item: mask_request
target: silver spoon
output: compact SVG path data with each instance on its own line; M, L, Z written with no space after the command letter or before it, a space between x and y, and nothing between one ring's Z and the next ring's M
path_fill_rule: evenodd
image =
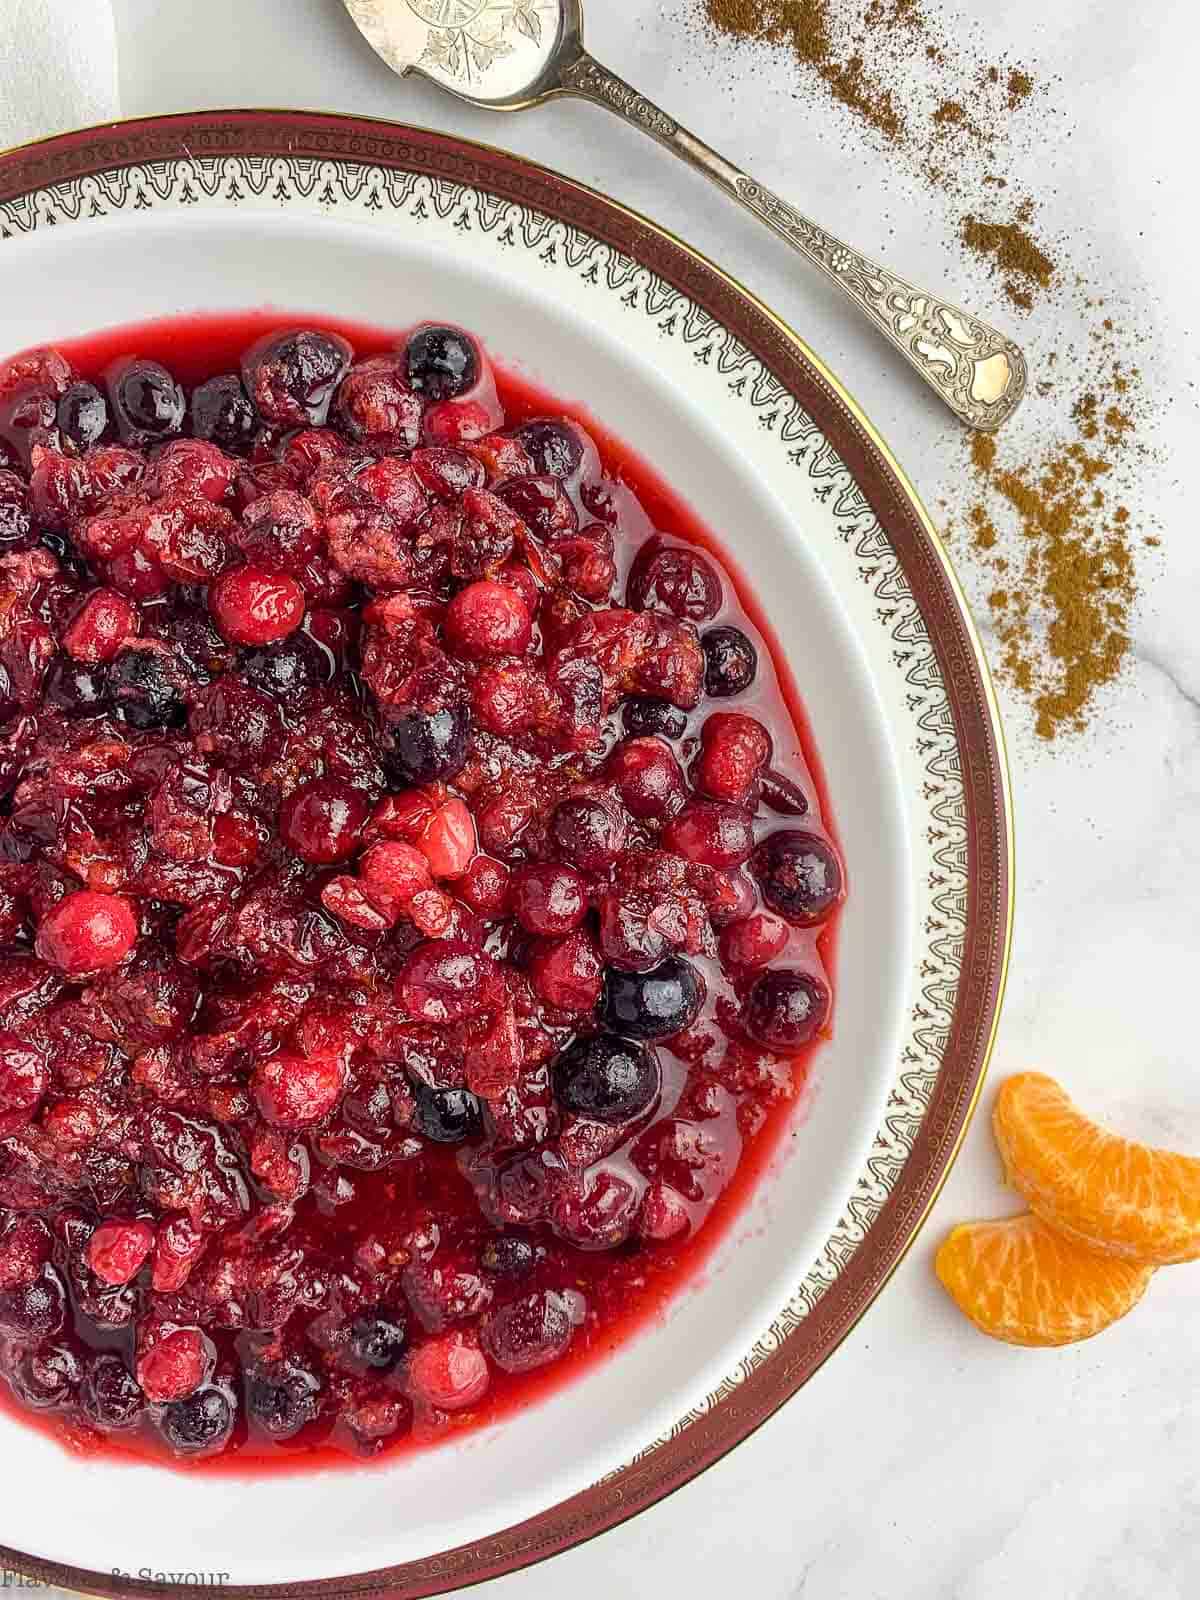
M342 0L351 17L382 59L401 75L414 71L464 100L489 109L511 111L529 108L561 95L574 95L606 107L671 150L721 187L834 282L963 422L975 429L994 431L1014 413L1026 390L1027 370L1022 352L1012 341L977 317L902 278L837 239L725 159L587 53L583 46L583 0Z

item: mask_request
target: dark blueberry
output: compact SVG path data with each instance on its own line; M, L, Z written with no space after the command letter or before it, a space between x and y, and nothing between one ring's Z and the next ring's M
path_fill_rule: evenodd
M54 1335L62 1328L66 1313L66 1296L61 1279L52 1268L46 1267L32 1284L0 1291L0 1330L26 1340L44 1339Z
M578 471L583 455L583 444L573 429L563 422L546 419L538 419L526 423L516 430L515 436L523 445L530 456L537 473L568 481Z
M243 357L242 375L246 390L262 419L271 424L296 427L325 427L334 395L353 359L353 349L342 337L308 329L269 335L257 342Z
M167 369L157 362L132 357L115 363L105 375L112 412L122 442L138 448L171 438L181 431L185 417L186 403L183 391Z
M742 1014L742 1026L752 1040L771 1049L786 1053L808 1043L826 1023L830 1008L830 995L824 984L812 975L793 969L771 969L755 981L746 999Z
M479 1136L482 1131L482 1108L477 1097L464 1088L433 1089L421 1083L414 1087L415 1108L413 1120L413 1129L436 1143L457 1144Z
M348 1355L354 1363L366 1369L381 1371L395 1368L403 1355L407 1340L407 1331L403 1317L387 1312L378 1311L357 1317L351 1325Z
M9 1380L15 1393L25 1404L34 1409L58 1409L75 1403L83 1373L83 1365L77 1353L70 1346L57 1344L26 1351L9 1375Z
M688 727L688 715L666 701L650 697L635 696L625 700L622 707L622 721L625 732L634 738L657 735L673 740L682 738Z
M79 1394L79 1403L85 1414L101 1428L107 1431L118 1431L133 1426L140 1419L145 1403L141 1388L120 1357L114 1354L99 1354L92 1360L84 1377Z
M732 697L745 691L754 682L757 672L758 657L756 647L740 629L730 626L720 626L706 631L701 640L706 663L705 688L708 695L717 698Z
M44 693L46 702L71 719L99 715L107 709L109 696L107 674L104 666L78 662L62 654L50 665L45 682Z
M257 649L243 651L240 660L240 670L251 684L277 699L287 702L328 681L330 676L328 653L305 632L298 632L277 643Z
M200 605L178 607L161 628L161 637L171 645L173 655L190 681L198 687L203 687L229 669L234 659L234 649L217 631L201 599ZM184 598L185 590L182 585L177 592L181 602Z
M198 439L212 442L225 450L235 450L250 446L260 425L260 420L239 376L229 374L214 378L199 386L192 394L190 405L192 433Z
M554 1061L552 1069L555 1096L562 1110L610 1124L633 1120L647 1110L657 1098L661 1087L661 1068L656 1055L641 1045L605 1032L574 1040Z
M248 1371L246 1382L246 1401L248 1414L252 1422L275 1440L286 1440L292 1438L319 1415L321 1382L317 1375L298 1364L281 1362L261 1365Z
M843 887L843 875L839 858L829 843L818 835L797 829L787 829L770 834L757 846L750 859L751 870L761 889L764 900L770 908L796 926L813 926L825 920L840 900Z
M390 783L398 790L436 780L449 781L461 771L467 759L471 729L471 714L467 703L457 703L432 712L414 708L394 713L390 709L379 739L381 758Z
M671 956L655 969L644 973L625 972L611 967L606 971L605 988L599 1012L600 1020L617 1034L643 1040L661 1039L677 1034L694 1022L704 1002L706 991L704 980L696 969L681 957Z
M103 393L91 383L79 382L69 386L58 402L57 425L65 440L81 452L100 442L107 431L109 422L108 405Z
M162 656L156 650L131 648L118 653L109 670L109 693L114 708L130 727L140 731L182 726L186 722L187 708L168 672Z
M522 1235L505 1233L491 1238L484 1245L480 1253L480 1264L483 1270L493 1276L506 1279L521 1279L527 1276L536 1268L542 1253L532 1241Z
M225 1444L232 1433L234 1422L233 1406L227 1394L218 1387L210 1385L184 1399L165 1405L157 1422L163 1436L172 1449L182 1455L193 1455L217 1450Z
M0 550L5 550L15 545L24 545L29 541L33 527L27 486L16 473L0 467Z
M406 355L406 372L410 388L435 402L457 398L475 386L479 373L479 356L473 341L459 329L439 326L427 326L418 330L409 340Z

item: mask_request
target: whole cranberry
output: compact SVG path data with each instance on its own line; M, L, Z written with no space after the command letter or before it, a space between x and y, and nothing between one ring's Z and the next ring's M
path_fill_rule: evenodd
M458 398L476 385L480 371L479 352L473 340L459 328L425 324L409 337L405 351L406 373L409 387L434 403Z
M284 723L278 702L238 676L229 673L203 689L196 698L189 715L189 728L199 751L214 754L224 761L256 764L268 761L277 754L284 738Z
M280 814L280 838L295 854L313 865L330 865L349 859L360 848L362 832L369 818L371 809L367 795L337 779L321 778L302 784L284 801Z
M322 540L320 519L311 502L298 493L287 489L278 489L257 499L243 514L240 528L232 535L248 561L253 565L303 578L309 565L321 552Z
M754 846L753 816L744 808L714 801L693 800L668 825L663 834L664 846L689 860L708 866L724 868L736 867L748 859Z
M749 866L769 907L797 926L815 926L826 920L843 897L844 880L839 857L827 840L806 830L786 829L768 835L754 851Z
M773 743L768 732L757 719L742 714L717 712L707 718L701 731L701 748L693 768L693 781L698 791L714 799L747 806L755 798L761 778L771 759Z
M485 1318L482 1330L483 1343L492 1360L504 1371L515 1374L529 1372L559 1359L570 1346L576 1327L583 1319L586 1307L582 1296L575 1291L560 1292L539 1290L498 1308Z
M812 974L793 969L770 969L757 979L748 993L742 1012L742 1026L748 1037L769 1049L785 1053L795 1050L812 1040L827 1022L830 1010L830 995L825 985Z
M304 329L265 335L242 356L242 377L247 392L265 422L286 427L324 427L337 389L349 367L353 353L351 345L339 335Z
M261 421L246 393L240 377L234 373L213 378L202 384L193 392L190 405L193 435L199 440L210 441L226 450L235 451L250 448Z
M248 565L223 574L209 590L209 606L218 627L226 639L239 645L262 646L285 638L299 627L304 617L306 602L304 590L292 577Z
M287 1130L297 1130L310 1127L324 1120L338 1105L346 1089L346 1072L342 1059L335 1057L307 1057L279 1054L259 1062L253 1074L253 1088L256 1101L264 1118L274 1126Z
M382 355L354 364L346 375L338 391L334 409L334 423L345 435L378 455L411 450L419 441L423 411L422 399L406 382L402 357Z
M143 1220L127 1220L103 1222L90 1237L87 1249L88 1264L94 1274L106 1284L118 1286L129 1283L135 1278L149 1256L155 1241L155 1231L151 1224Z
M652 539L639 553L632 567L627 584L627 603L634 610L663 610L680 619L697 623L710 620L718 614L723 604L722 584L711 564L696 552L682 547L666 546L661 540Z
M400 1006L415 1020L437 1025L469 1019L492 1009L498 998L501 986L495 962L486 954L460 939L443 939L422 944L408 957L396 980L395 993Z
M665 820L680 812L687 800L687 785L675 754L663 740L658 738L638 738L621 741L610 754L605 773L616 785L626 808L635 818Z
M125 597L110 589L100 588L92 591L75 614L67 628L63 639L65 651L76 661L92 664L111 661L119 652L125 640L139 632L139 615L135 606Z
M523 445L529 456L536 474L553 476L561 480L570 480L579 469L583 456L583 445L573 425L566 419L534 419L516 428L514 437Z
M468 1409L481 1401L489 1386L490 1376L486 1357L470 1336L456 1330L426 1341L411 1356L408 1371L408 1385L413 1398L439 1410L451 1412Z
M157 362L136 358L124 358L111 365L105 375L111 409L122 442L138 449L175 436L181 431L186 413L186 402L182 389L167 369Z
M555 936L570 933L582 923L588 908L587 886L581 875L571 867L555 863L522 865L514 872L511 885L511 905L517 920L526 931L534 935Z
M594 1011L600 999L603 985L603 968L595 941L587 929L581 928L563 937L536 940L528 956L527 973L532 990L544 1004L577 1016L588 1015Z
M705 662L705 692L713 698L727 698L742 693L752 685L757 675L758 658L757 649L744 632L734 626L723 626L708 630L701 639Z
M0 1031L0 1136L7 1136L31 1121L46 1091L49 1075L46 1062L41 1052L21 1039L12 1030L4 1029Z
M129 902L117 896L82 890L67 895L46 913L39 925L36 942L37 954L50 965L71 978L117 966L135 946L138 933L137 922Z
M569 497L556 477L544 475L511 479L497 486L495 493L534 533L543 538L550 539L574 533L578 526L578 515Z
M506 865L485 855L477 855L457 882L455 892L470 908L483 917L496 918L504 916L508 908L511 871Z
M624 848L626 841L626 825L616 805L595 795L584 794L564 799L553 811L550 830L555 847L561 857L583 872L599 872L613 863Z
M532 617L521 596L509 585L489 580L482 580L471 584L456 595L448 608L445 622L446 636L452 650L458 655L474 660L497 656L522 654L529 645L532 629Z
M720 938L721 959L726 967L751 969L765 966L781 954L788 942L789 934L786 923L770 912L755 912L749 916L734 922L723 929Z
M25 1351L16 1362L8 1376L13 1391L24 1404L35 1410L63 1410L75 1403L84 1371L83 1361L78 1346L65 1341Z

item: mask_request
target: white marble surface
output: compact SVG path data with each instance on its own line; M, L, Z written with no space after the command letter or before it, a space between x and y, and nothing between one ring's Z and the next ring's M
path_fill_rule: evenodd
M880 1302L803 1394L730 1457L664 1504L590 1545L479 1592L516 1596L734 1592L840 1600L995 1600L1011 1594L1045 1600L1183 1600L1200 1578L1200 1267L1160 1273L1138 1313L1096 1341L1057 1353L1025 1352L989 1344L962 1321L932 1280L934 1243L954 1220L1008 1210L984 1116L979 1118L928 1228ZM1200 882L1200 537L1184 474L1200 444L1194 359L1197 328L1193 76L1200 26L1194 0L944 1L996 55L1009 48L1055 86L1058 134L1014 164L1043 197L1042 222L1067 240L1067 258L1154 334L1138 359L1164 397L1155 433L1164 464L1145 475L1141 504L1159 520L1165 546L1137 625L1136 660L1087 738L1048 754L1028 735L1024 707L1006 702L1018 813L1018 912L1012 978L993 1075L1036 1064L1060 1074L1086 1106L1160 1142L1200 1151L1200 1075L1195 1064L1196 903ZM883 347L842 314L834 297L715 192L599 111L570 103L502 122L414 83L400 84L356 41L336 0L116 0L123 108L127 115L217 105L295 105L403 118L509 145L647 211L704 249L776 306L841 374L893 445L931 506L954 495L962 441ZM958 209L917 187L833 109L812 110L789 93L790 70L750 52L720 63L687 26L685 0L590 0L590 43L599 56L836 231L999 320L1007 314L996 284L949 242ZM1020 326L1033 363L1080 329L1070 308L1043 306ZM1047 426L1048 411L1032 400L1017 425L1031 438Z

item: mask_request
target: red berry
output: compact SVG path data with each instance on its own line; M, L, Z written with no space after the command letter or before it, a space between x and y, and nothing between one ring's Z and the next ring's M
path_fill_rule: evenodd
M656 737L626 739L616 746L609 757L606 772L616 785L627 810L635 817L641 819L666 820L682 809L687 799L687 786L676 756L666 741Z
M497 918L504 916L508 904L511 873L507 866L485 855L477 855L456 884L456 893L470 908L483 917Z
M562 938L539 940L530 954L528 965L529 980L536 995L545 1004L570 1013L584 1015L591 1013L599 1002L603 985L603 967L595 942L587 930L579 929Z
M753 819L750 813L742 808L714 801L693 801L664 829L663 842L666 847L689 860L712 867L733 867L741 865L749 856L754 846Z
M755 796L760 780L771 759L772 741L765 728L755 719L741 713L718 713L709 716L701 732L701 749L693 769L693 781L698 791L714 799L741 805L750 804Z
M280 835L286 845L303 860L316 865L331 865L349 859L359 847L363 830L370 815L370 806L364 793L334 778L314 779L300 786L284 801L280 815Z
M46 1091L49 1076L46 1063L41 1053L31 1044L25 1042L11 1030L0 1030L0 1136L7 1136L31 1121Z
M410 1361L408 1377L411 1396L437 1409L448 1411L459 1411L477 1404L488 1390L490 1378L487 1362L479 1346L461 1332L453 1332L428 1341L415 1351Z
M100 588L90 593L66 629L63 639L64 648L74 660L90 663L108 662L116 656L126 638L139 632L140 622L138 610L128 599L112 590Z
M570 933L580 925L588 909L587 885L582 876L571 867L555 863L521 865L513 874L511 889L512 907L518 921L527 932L538 935L554 936Z
M433 877L439 879L457 879L466 871L477 850L476 823L464 802L453 798L435 812L417 838L418 847L427 860Z
M471 659L522 654L529 644L532 628L531 615L520 594L508 584L481 579L456 594L448 609L445 623L447 642L456 654Z
M140 1355L137 1370L138 1381L147 1399L154 1403L167 1403L187 1397L203 1384L211 1370L215 1355L211 1341L197 1328L177 1328Z
M387 840L370 848L361 859L358 869L364 892L370 902L393 921L417 893L433 887L429 862L421 850L402 841Z
M266 645L293 633L303 620L306 603L305 592L293 578L252 566L245 566L220 576L209 593L209 608L222 634L232 642L244 645Z
M87 1258L92 1272L105 1283L116 1286L127 1284L135 1278L154 1247L155 1231L149 1222L125 1220L103 1223L96 1229L88 1243Z
M782 920L769 912L758 912L725 928L720 937L721 959L727 967L754 968L766 966L782 952L789 939L789 929Z
M415 926L430 939L444 938L451 930L454 918L454 901L438 889L427 889L418 892L409 903L408 914Z
M428 444L436 446L454 446L483 438L494 429L495 423L487 407L474 400L446 401L434 405L425 413L424 430Z
M36 944L37 954L48 963L69 976L78 976L116 966L129 954L137 940L138 930L136 918L128 901L117 896L81 890L66 896L43 917L38 930Z
M295 1130L309 1127L323 1120L336 1108L345 1090L345 1067L337 1057L307 1057L279 1054L259 1062L253 1074L253 1087L256 1100L263 1117L271 1124L282 1129Z

